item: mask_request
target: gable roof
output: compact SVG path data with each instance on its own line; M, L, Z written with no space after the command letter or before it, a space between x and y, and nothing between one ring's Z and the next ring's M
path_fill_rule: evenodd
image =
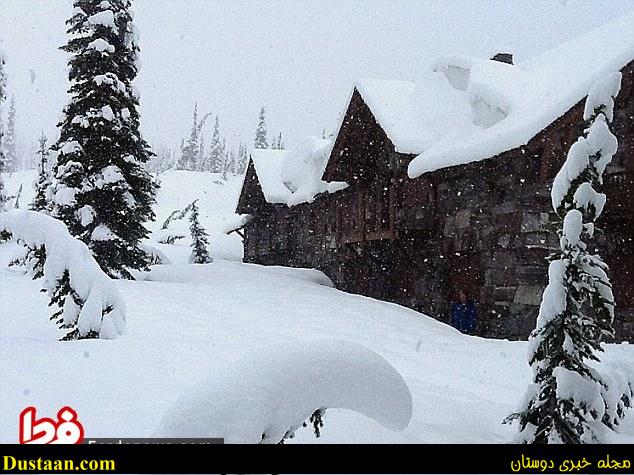
M621 69L634 59L634 11L524 62L514 65L492 60L458 55L439 58L413 82L376 79L362 79L355 82L348 103L349 107L356 90L398 153L418 155L409 164L408 173L411 178L442 168L485 159L526 144L534 137L586 97L596 82ZM337 137L341 133L346 114L343 113L337 128Z
M265 198L268 203L285 203L291 198L291 192L284 184L281 177L283 164L288 151L284 150L260 149L254 149L251 155L251 159Z
M252 191L256 199L261 190L261 195L268 204L284 204L290 207L299 204L313 201L316 195L325 192L333 193L344 188L348 185L340 182L322 182L321 177L328 157L326 153L330 146L330 141L325 140L314 137L306 137L297 147L291 150L255 149L251 154L248 168L244 178L240 202L237 209L244 211L248 209L247 203L242 200L248 185L257 183L259 190Z
M516 66L492 61L457 56L438 59L431 69L436 73L443 75L455 90L462 93L464 102L470 104L471 117L458 118L449 131L441 135L409 164L408 174L413 178L429 171L488 158L523 145L586 97L591 88L599 81L620 70L634 59L634 11Z
M425 149L433 137L424 128L420 119L414 112L411 101L415 86L414 81L404 81L364 78L355 82L354 87L359 93L377 121L392 143L397 152L409 154L417 153Z

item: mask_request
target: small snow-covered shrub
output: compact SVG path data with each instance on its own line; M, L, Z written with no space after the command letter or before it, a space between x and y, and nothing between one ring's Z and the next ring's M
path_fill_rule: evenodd
M215 363L212 373L178 399L164 416L155 432L156 437L177 437L224 438L226 443L278 443L293 436L294 432L308 420L318 435L323 424L322 417L326 408L348 409L362 414L393 430L402 430L408 425L412 415L412 401L409 389L400 374L381 356L359 344L335 340L318 340L284 345L258 352L244 358L236 365Z
M9 234L14 240L25 245L29 250L28 256L35 256L39 258L33 263L27 261L35 278L42 276L44 280L44 287L48 294L55 309L51 319L70 332L62 339L105 338L115 338L123 333L125 329L126 314L125 305L114 283L101 269L84 243L71 236L66 227L62 222L40 212L13 210L0 213L0 230Z

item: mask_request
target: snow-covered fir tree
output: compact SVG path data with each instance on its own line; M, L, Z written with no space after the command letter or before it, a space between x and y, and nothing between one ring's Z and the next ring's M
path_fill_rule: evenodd
M220 173L222 170L224 159L222 142L220 136L220 132L219 117L216 115L215 120L214 127L210 145L210 154L209 159L210 167L209 171L216 173Z
M46 136L42 133L38 143L37 157L39 162L37 167L38 173L38 180L34 183L35 193L30 209L35 211L46 212L50 211L49 192L49 188L51 185L51 170L49 158L49 149Z
M237 165L237 160L235 150L231 150L230 152L227 152L227 158L225 168L227 173L231 174L232 175L236 175L238 174Z
M285 148L282 137L282 133L280 132L278 135L276 145L276 149L279 150L284 150Z
M571 146L564 164L554 180L552 191L552 203L559 220L560 249L550 256L549 282L544 292L536 327L529 339L529 362L533 370L533 379L519 413L509 416L509 420L519 419L519 441L526 443L586 443L605 442L607 432L616 426L631 402L631 388L618 384L617 379L602 373L593 362L598 362L602 339L613 335L614 301L607 267L600 257L589 252L588 243L595 233L595 222L602 212L606 201L605 195L600 192L603 172L617 150L617 140L608 127L613 118L614 99L620 88L621 74L617 73L599 84L589 93L585 106L584 117L587 127L580 138Z
M237 162L237 166L238 174L243 175L246 171L248 165L249 155L247 146L241 143L240 144L238 154Z
M190 133L190 137L181 144L181 154L175 167L180 170L188 170L192 171L199 170L204 166L205 159L203 154L204 150L202 130L206 121L211 114L207 113L202 118L198 119L198 109L196 102L193 113L193 121Z
M19 167L18 162L16 140L16 114L15 97L12 96L7 116L7 120L5 136L3 141L4 153L4 171L10 173L17 171Z
M146 168L146 163L153 154L139 131L138 96L132 85L137 73L138 40L130 9L132 0L74 0L73 16L67 21L69 41L62 49L72 55L69 62L70 100L64 110L59 139L53 148L58 154L54 174L52 215L65 223L72 234L86 243L102 268L109 276L131 278L130 269L145 269L149 261L147 254L140 248L140 241L149 235L144 223L155 218L152 210L157 186Z
M193 121L190 133L190 137L186 140L181 148L181 155L179 158L177 165L177 169L182 170L193 170L197 159L199 149L198 138L198 108L196 102L193 113Z
M192 241L191 247L192 251L190 257L190 262L197 264L204 264L212 262L212 258L210 256L208 250L209 242L207 233L200 223L199 218L199 211L196 200L191 204L190 217L190 226L189 228Z
M198 149L196 160L195 169L197 171L206 171L208 168L208 159L205 153L205 141L204 130L200 130Z
M259 149L264 149L269 148L267 137L267 128L265 120L265 109L266 108L262 107L258 117L259 121L256 130L254 148Z

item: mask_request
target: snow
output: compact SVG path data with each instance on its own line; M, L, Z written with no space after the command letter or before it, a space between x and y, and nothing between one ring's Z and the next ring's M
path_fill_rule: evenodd
M569 264L568 260L553 260L549 265L549 282L543 293L542 300L537 320L537 327L541 328L558 315L564 312L567 307L566 290L564 286L566 270ZM536 347L530 347L530 355L534 354ZM535 344L537 341L532 340Z
M95 188L100 189L107 185L124 181L124 178L121 170L118 166L114 165L108 165L101 170L94 182Z
M252 215L248 214L239 214L241 215L236 215L226 219L224 221L223 231L225 234L229 234L244 227L253 217Z
M85 205L77 211L82 226L85 227L92 223L94 219L95 215L95 211L93 207L89 205Z
M114 53L115 47L102 38L98 38L91 42L87 45L87 49L92 49L98 51L102 53L106 52L110 53Z
M402 431L408 424L412 415L412 400L408 387L398 372L381 356L359 344L335 340L317 340L280 345L248 354L236 364L218 366L202 381L184 393L167 412L155 433L156 437L195 437L224 438L226 443L277 443L288 433L293 434L316 410L336 408L352 410L372 419L389 429Z
M107 105L102 107L101 112L101 117L108 121L113 121L115 117L114 118L114 113L111 107Z
M95 227L91 234L91 240L96 241L105 241L114 240L118 237L106 226L102 224Z
M584 120L590 120L597 110L601 110L606 116L607 122L612 122L613 118L614 102L617 96L621 86L622 74L617 72L597 82L590 91L586 100L584 108ZM604 105L606 109L602 110Z
M266 200L270 203L287 203L291 197L291 192L284 184L282 180L282 172L284 160L289 151L285 150L259 149L254 149L251 155L251 160L255 168L256 173Z
M335 182L329 183L321 181L321 177L326 166L331 146L330 141L325 140L314 137L305 137L293 150L254 149L251 154L251 158L266 201L270 203L285 204L290 207L302 203L313 201L318 193L339 191L347 186L344 182Z
M120 92L125 92L126 90L125 84L121 81L116 74L112 73L106 73L106 74L94 76L93 81L98 85L108 84L113 87L111 88Z
M583 230L583 217L580 211L573 208L572 210L568 211L563 221L563 237L570 246L577 246L579 243L581 238L581 234Z
M115 22L115 18L114 14L112 10L104 10L93 15L88 18L88 23L94 25L98 25L108 27L116 32L117 28Z
M53 197L53 201L57 204L66 206L71 205L75 202L76 193L77 193L76 189L67 187L62 185L60 187L59 184L56 190Z
M523 145L580 101L591 91L590 109L598 101L617 90L618 77L614 73L634 59L634 30L630 27L634 20L634 11L529 60L513 65L475 58L460 56L441 58L430 68L438 74L444 74L448 84L458 91L463 91L463 102L470 105L470 115L456 114L453 124L443 133L438 133L410 164L408 171L410 177L415 178L426 172L488 158ZM429 117L445 114L441 107L419 109L420 116ZM598 89L594 88L598 81L610 75L612 81ZM439 89L438 84L428 83L427 94L434 95ZM459 110L450 102L450 110Z
M417 153L425 149L433 138L427 131L412 105L411 99L415 86L414 82L408 81L397 81L366 78L356 81L354 86L361 96L378 123L386 133L398 152L407 153Z
M62 146L60 148L60 153L64 155L69 155L82 150L81 145L76 141L67 141L69 142L64 142Z
M84 243L72 237L63 223L41 213L30 211L11 210L0 214L0 229L10 232L14 240L19 240L29 247L45 246L47 258L44 267L44 287L51 296L60 278L68 271L71 286L83 302L82 307L69 308L68 304L74 299L67 299L63 317L65 323L76 324L81 337L91 332L97 332L101 338L115 338L124 333L126 318L125 304L113 282L107 275L103 273Z
M316 439L309 428L299 429L292 443L505 443L515 435L513 427L500 422L515 409L531 380L531 371L526 362L527 342L483 339L464 335L437 321L401 306L335 290L327 276L315 270L241 264L241 242L237 234L223 235L224 220L234 212L242 180L231 176L227 182L207 173L172 171L161 174L155 222L150 225L155 231L174 209L181 209L198 197L201 222L209 232L214 263L202 266L186 265L190 250L188 243L170 246L148 242L175 264L155 267L139 281L113 281L126 304L127 326L125 335L115 340L83 340L70 343L57 341L61 333L48 320L48 300L29 277L6 265L21 251L16 244L0 244L0 362L0 419L12 421L30 404L47 417L66 404L74 408L86 430L92 437L150 437L165 414L194 383L220 371L220 366L237 367L248 357L281 345L333 339L359 344L380 355L402 376L412 395L412 420L405 430L396 433L366 416L343 409L326 410L321 438ZM634 344L606 344L602 364L622 370L629 380L634 382ZM17 172L3 177L10 195L24 182L24 201L30 201L34 192L28 184L38 177L34 172ZM613 442L634 444L634 418L631 410ZM18 429L12 424L0 424L0 442L16 443Z
M347 183L337 182L328 183L321 180L333 145L331 141L313 136L309 136L302 139L284 158L281 173L281 178L284 184L293 195L285 202L290 206L301 203L312 202L317 194L338 191L346 187Z
M575 179L589 166L591 158L600 178L618 148L617 139L611 132L603 114L599 114L589 128L585 130L586 137L580 137L570 148L565 162L553 181L552 196L553 209L558 209ZM605 199L597 194L591 194L586 186L575 197L581 202L595 205L596 208L602 210Z
M222 180L221 174L204 173L178 170L163 173L158 176L161 183L161 188L157 197L156 220L147 226L152 232L151 239L153 244L157 249L165 251L166 246L157 242L161 239L161 225L174 210L181 210L198 198L199 216L200 223L208 231L210 244L209 248L211 256L237 260L242 260L242 242L237 234L225 235L226 223L239 217L235 213L242 183L242 177L228 176L227 181ZM186 219L181 222L171 223L169 232L187 237L177 242L177 246L169 246L172 253L176 252L185 263L190 253L189 225Z

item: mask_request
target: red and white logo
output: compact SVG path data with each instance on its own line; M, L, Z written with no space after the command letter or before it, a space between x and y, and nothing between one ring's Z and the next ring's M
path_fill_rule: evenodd
M71 408L67 406L61 408L57 414L57 421L47 418L36 419L36 409L30 405L20 413L19 430L19 440L20 444L79 444L83 440L84 434L84 429L81 423L77 419L77 413Z

